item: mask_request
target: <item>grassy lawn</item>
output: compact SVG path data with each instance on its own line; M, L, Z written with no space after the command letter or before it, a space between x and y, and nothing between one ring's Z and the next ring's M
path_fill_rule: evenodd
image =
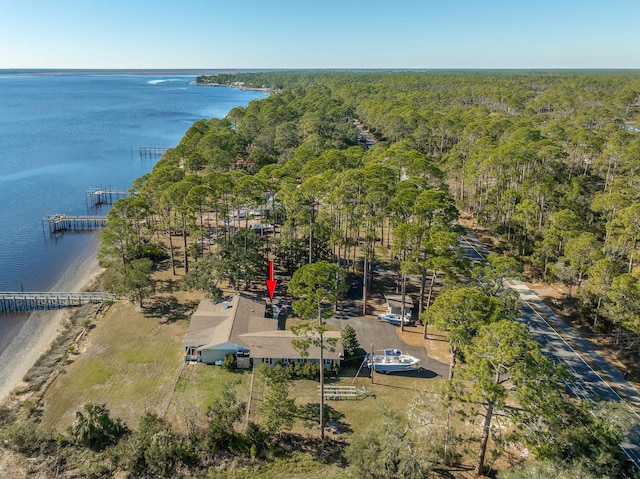
M174 382L183 364L181 343L188 326L188 320L167 321L162 315L139 311L130 303L121 301L114 304L96 319L95 326L79 346L79 352L70 358L70 363L62 367L61 372L48 389L43 399L44 404L43 423L61 430L71 424L75 412L86 402L106 403L113 416L121 418L130 426L135 427L141 414L146 410L163 413L172 391Z
M405 415L409 404L416 398L416 394L422 392L438 392L444 387L445 380L417 378L394 375L376 375L372 385L370 378L361 377L354 380L355 370L347 369L340 378L327 378L327 385L335 385L364 387L369 395L358 400L326 401L327 420L333 420L339 423L342 431L360 431L366 429L378 415L379 409L383 404ZM226 372L223 368L201 364L185 365L166 416L171 423L179 427L183 424L185 418L203 418L207 408L228 383L234 386L239 400L248 404L251 379L251 371ZM314 435L318 434L317 419L317 410L319 403L318 382L309 380L294 380L290 390L290 397L294 398L297 406L304 410L312 419L302 417L296 422L293 432ZM256 375L251 401L250 420L260 424L259 408L262 401L262 391Z
M183 360L182 341L188 328L190 315L199 296L177 290L168 272L158 274L160 295L147 303L142 311L127 301L118 301L97 316L89 333L81 341L67 364L59 366L57 376L44 395L42 423L61 431L71 424L75 413L87 402L105 403L113 417L120 418L131 428L136 428L140 417L148 410L163 416L178 431L185 430L191 421L204 426L206 410L229 384L236 389L238 401L250 403L250 420L261 423L259 411L263 393L256 377L250 399L252 372L245 370L229 372L220 367L201 364L185 364ZM374 382L368 377L355 377L356 369L344 369L339 377L327 377L327 385L355 386L366 390L367 394L359 400L326 400L326 421L338 426L338 433L326 432L329 437L349 442L349 434L362 431L381 420L380 410L382 406L395 410L403 417L420 392L433 393L441 391L447 381L399 375L375 375ZM211 470L206 477L298 478L351 477L339 464L329 464L306 453L295 453L291 456L276 459L258 470L241 469L218 476ZM292 432L313 437L318 436L318 381L297 380L292 383L290 394L302 412L296 421ZM424 344L420 329L406 331L407 341ZM436 336L437 343L427 343L432 355L437 348L446 349L446 343Z
M215 398L219 397L224 389L230 386L234 388L239 402L248 402L251 376L250 371L241 371L229 372L219 366L209 365L199 363L185 365L179 378L165 418L178 430L186 430L189 421L195 421L203 425L206 420L205 415L207 410Z
M131 303L117 302L97 318L95 325L79 348L79 353L73 356L46 392L44 400L43 424L62 430L72 422L74 413L86 402L106 403L113 416L121 418L131 427L136 427L139 417L147 410L162 414L179 428L186 418L203 418L207 408L227 384L235 386L239 401L248 402L251 377L251 371L228 372L219 367L200 364L183 364L181 343L189 325L186 319L170 321L160 314L150 314L151 307L140 313ZM359 400L327 401L328 419L334 418L343 425L345 431L363 429L376 417L379 404L383 403L403 414L418 391L433 391L440 388L444 380L405 377L397 375L376 375L374 385L368 377L354 378L356 370L346 370L341 377L328 379L326 384L363 386L371 395ZM293 382L291 394L299 407L315 407L319 402L317 381L298 380ZM256 380L251 406L251 420L260 423L258 411L262 396ZM315 434L316 426L313 421L302 419L296 422L295 432Z
M307 454L298 453L286 458L278 458L271 462L262 464L259 470L253 470L246 468L241 468L237 470L220 472L208 472L205 479L245 479L247 478L256 479L347 479L355 477L346 470L338 465L330 464L320 461L311 457Z
M358 400L325 400L328 419L335 421L339 424L341 430L354 432L363 431L379 418L379 408L383 405L397 411L404 416L410 403L416 398L416 394L422 392L435 392L440 390L445 383L443 379L433 379L415 378L392 374L386 375L379 374L375 375L373 385L369 377L363 377L355 378L355 370L349 369L343 371L341 376L337 378L329 378L325 384L340 386L355 386L359 389L364 387L368 395ZM294 382L291 391L291 396L295 398L298 406L309 404L319 405L318 383L314 381L299 380ZM308 430L309 426L317 429L316 424L311 424L307 421L300 421L296 427Z
M187 330L190 304L194 296L177 291L174 295L167 293L152 302L142 312L126 301L117 302L98 316L88 334L81 342L67 364L59 367L59 373L44 395L42 423L61 431L71 424L75 413L85 402L106 403L113 417L122 418L128 426L135 429L144 411L152 411L164 416L175 430L184 432L190 423L206 425L206 409L226 386L231 385L236 389L238 401L249 403L252 373L249 369L229 372L220 367L201 364L185 364L183 360L182 341ZM361 432L382 420L381 407L391 408L404 417L418 394L439 393L447 382L443 379L429 379L398 374L376 374L373 383L369 377L356 377L356 369L343 369L340 377L327 377L327 385L355 386L366 390L367 394L359 400L326 400L326 422L338 427L337 432L328 431L327 436L348 444L351 434ZM255 470L250 465L219 474L210 470L205 477L251 477L259 479L284 478L346 478L351 477L341 464L323 461L306 451L275 459ZM301 411L292 432L313 437L318 437L318 381L294 380L289 393ZM251 399L250 420L261 423L259 411L263 392L256 376ZM466 426L453 419L453 423L464 430Z

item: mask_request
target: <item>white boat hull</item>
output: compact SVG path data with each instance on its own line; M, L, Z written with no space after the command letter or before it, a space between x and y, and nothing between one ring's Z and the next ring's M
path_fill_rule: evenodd
M391 372L415 369L420 360L420 359L414 357L406 354L402 354L399 350L385 350L383 354L368 355L366 362L368 368L378 372Z
M378 315L378 321L385 321L397 326L401 325L401 315L397 314L387 313L382 314ZM411 323L411 316L406 314L403 322L405 326Z

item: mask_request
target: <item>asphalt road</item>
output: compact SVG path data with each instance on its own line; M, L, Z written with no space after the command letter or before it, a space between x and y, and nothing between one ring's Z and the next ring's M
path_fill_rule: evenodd
M593 402L600 400L623 402L628 401L640 406L640 394L624 377L620 372L594 350L587 341L581 338L573 328L565 323L543 302L537 294L520 281L510 280L504 285L517 292L522 302L521 314L517 319L527 326L532 336L541 346L543 353L553 360L562 363L575 378L574 382L567 385L576 397ZM461 244L465 250L465 256L473 260L481 260L489 251L470 233L461 239ZM640 430L635 429L621 446L629 458L640 468ZM596 366L625 397L625 400L604 378L587 363L580 354L571 347L546 319L552 320L555 326L579 348L584 356Z
M508 280L504 286L517 292L522 302L521 315L516 319L526 325L533 338L540 344L543 352L554 361L562 363L576 380L567 386L575 396L593 403L602 400L621 402L628 405L627 400L640 407L640 394L624 377L621 373L603 358L583 339L545 304L537 294L520 281ZM349 323L355 330L364 354L371 351L372 346L377 351L388 348L395 348L420 359L421 370L393 373L397 375L408 375L427 378L440 377L448 377L450 366L429 357L423 348L408 346L400 340L395 330L397 326L368 317L361 316L362 307L361 284L356 283L348 292L346 300L340 303L340 310L328 322L340 328ZM464 256L474 261L481 261L489 252L471 233L461 238L461 244L464 249ZM625 439L621 447L632 462L640 469L640 428L635 428ZM555 326L581 350L583 355L591 361L609 380L615 389L571 347L545 318L551 319Z

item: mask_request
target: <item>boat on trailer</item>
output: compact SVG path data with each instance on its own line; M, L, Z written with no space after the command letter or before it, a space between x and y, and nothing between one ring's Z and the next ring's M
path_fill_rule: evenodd
M402 371L415 369L420 359L419 359L407 354L403 354L399 349L385 349L382 354L369 354L365 360L366 366L374 371L384 373Z
M387 313L383 313L378 315L378 320L387 322L396 326L399 326L401 323L401 315L399 314ZM412 322L410 314L406 314L403 321L404 325L408 325Z

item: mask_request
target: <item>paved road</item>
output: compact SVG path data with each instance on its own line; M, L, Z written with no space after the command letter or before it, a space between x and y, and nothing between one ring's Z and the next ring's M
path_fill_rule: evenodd
M626 404L624 399L571 347L549 323L547 319L552 320L558 329L580 348L585 357L594 363L598 369L608 376L613 384L622 392L628 401L640 406L640 394L624 377L620 372L601 356L567 324L562 321L540 298L537 294L520 281L510 280L504 285L518 293L523 305L518 320L527 326L532 336L541 346L542 351L553 360L562 363L575 378L575 382L568 386L576 397L593 402L599 400L622 402ZM480 260L489 252L472 234L462 237L461 243L465 250L465 256L473 260ZM640 431L634 430L621 446L629 458L640 468L640 442L638 438Z
M599 398L607 400L622 401L621 397L582 357L574 348L570 346L556 330L558 330L573 343L577 345L578 349L594 364L599 371L606 375L620 392L624 395L626 400L640 407L640 393L625 379L623 375L605 359L569 325L564 322L552 309L545 304L537 294L522 282L517 280L508 280L505 285L518 293L523 305L521 314L518 319L527 325L532 335L541 345L544 351L563 359L569 370L575 372L588 387L583 397L592 399ZM473 259L479 259L486 253L486 249L472 236L467 236L463 242L466 246L465 255ZM553 321L553 328L546 319Z

